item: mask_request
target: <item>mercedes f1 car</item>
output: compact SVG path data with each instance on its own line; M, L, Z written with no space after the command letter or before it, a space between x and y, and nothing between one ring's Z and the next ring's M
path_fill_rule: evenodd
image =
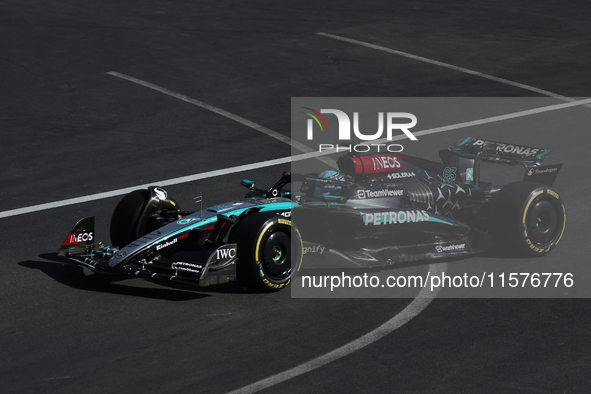
M194 212L182 211L177 203L160 186L131 192L119 202L111 218L110 234L113 247L94 243L94 217L81 219L65 239L58 254L98 274L124 274L148 278L182 281L205 286L237 279L246 286L263 291L277 291L287 286L302 265L320 267L381 267L405 262L459 257L482 252L492 247L498 247L520 255L542 256L556 247L564 233L566 214L562 198L551 188L562 165L540 165L550 150L471 138L467 138L440 152L441 163L397 153L346 154L338 159L339 171L326 171L317 175L285 172L270 189L257 189L252 181L244 180L240 183L250 189L244 198ZM525 173L523 181L496 186L480 179L481 162L523 166Z

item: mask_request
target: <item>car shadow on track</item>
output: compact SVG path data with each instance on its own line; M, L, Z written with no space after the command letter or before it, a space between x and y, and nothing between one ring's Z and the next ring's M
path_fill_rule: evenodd
M72 288L82 290L124 295L173 301L185 301L203 298L212 296L204 293L240 293L244 292L237 283L231 283L205 288L200 288L187 284L164 281L159 281L123 276L105 276L94 274L87 274L83 268L72 264L66 263L55 253L38 255L42 260L30 260L19 262L20 266L39 270L56 281ZM140 283L142 287L130 285L132 281L136 284ZM118 283L126 280L126 284Z

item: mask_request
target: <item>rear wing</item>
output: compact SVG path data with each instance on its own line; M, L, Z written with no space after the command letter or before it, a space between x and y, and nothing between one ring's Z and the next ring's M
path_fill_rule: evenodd
M479 138L469 137L459 141L450 148L439 152L442 162L451 167L456 167L461 179L465 182L478 184L480 180L480 161L489 162L497 164L514 165L522 165L525 170L524 180L533 181L552 186L555 180L561 165L540 166L542 162L550 151L549 149L492 141Z
M550 151L549 149L539 148L506 143L486 140L478 138L469 137L453 145L449 150L463 157L469 157L476 158L477 155L480 160L507 164L518 164L524 162L541 162Z

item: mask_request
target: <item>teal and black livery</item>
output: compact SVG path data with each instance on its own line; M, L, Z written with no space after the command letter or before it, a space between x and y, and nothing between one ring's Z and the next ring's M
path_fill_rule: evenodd
M503 143L480 138L463 138L450 148L440 151L440 162L398 153L347 153L337 160L339 171L329 170L316 174L300 174L285 172L271 188L258 189L250 179L240 181L249 190L243 198L194 211L186 211L159 186L131 192L118 203L112 215L110 230L112 246L95 245L94 218L85 218L79 221L59 249L59 255L98 274L136 276L153 279L179 281L205 286L237 280L244 286L259 291L278 291L288 286L301 267L376 268L404 263L463 257L482 252L504 250L509 253L530 256L542 256L555 249L563 237L566 224L566 210L561 195L552 188L561 164L541 166L550 150L523 145ZM495 185L481 178L480 162L522 166L525 171L524 181Z
M301 240L298 230L292 227L290 191L280 189L290 180L287 172L274 187L265 191L254 188L254 183L248 183L249 192L244 198L192 212L182 211L178 203L170 198L164 189L157 187L132 192L123 198L115 209L111 222L111 238L114 247L95 246L89 237L76 234L94 234L94 218L86 218L79 221L60 248L59 255L77 263L95 273L115 275L130 275L148 278L186 282L204 286L226 282L237 279L248 287L264 291L277 291L288 285L294 272L301 266Z

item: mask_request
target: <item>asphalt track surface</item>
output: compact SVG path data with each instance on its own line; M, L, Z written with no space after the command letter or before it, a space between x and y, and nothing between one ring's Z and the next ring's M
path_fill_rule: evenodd
M26 2L9 1L0 4L0 200L4 211L115 190L153 182L289 156L290 146L248 126L152 89L106 74L113 71L144 80L240 116L289 137L290 97L356 96L373 97L540 97L528 89L316 34L321 31L444 62L569 97L590 97L590 10L578 2L526 1L510 5L504 2L430 1L376 2L219 2L204 5L184 2ZM233 284L202 290L138 280L107 283L86 276L81 269L56 261L55 251L78 217L97 215L97 237L108 239L108 221L118 196L0 219L0 306L0 384L2 392L117 393L139 392L222 393L236 390L319 357L374 330L406 307L411 299L292 299L288 291L271 294L250 293ZM446 299L443 294L410 321L378 341L333 362L261 391L266 392L551 392L582 393L591 391L591 337L588 299ZM564 242L541 264L562 270L588 263L590 131L576 127L590 118L590 109L583 106L572 113L574 120L565 128L488 129L485 137L551 147L554 161L566 163L555 186L566 202L569 217ZM193 205L192 197L203 192L205 206L232 199L244 193L238 182L245 177L270 185L288 165L278 165L166 187L186 209ZM467 132L459 130L423 137L415 153L429 158ZM461 273L462 264L504 264L517 268L521 261L473 258L447 268Z

